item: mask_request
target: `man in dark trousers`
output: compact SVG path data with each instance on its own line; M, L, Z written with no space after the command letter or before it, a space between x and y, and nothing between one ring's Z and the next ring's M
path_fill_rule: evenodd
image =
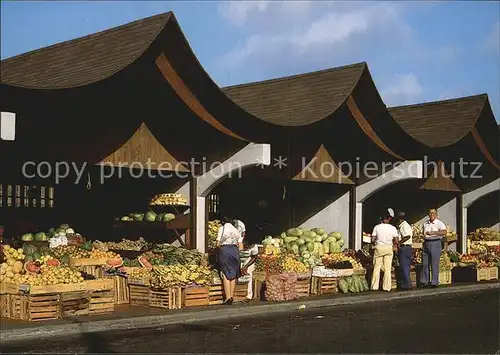
M399 253L398 253L401 275L400 290L408 290L412 289L412 284L410 276L410 271L412 259L412 228L406 220L404 212L398 212L398 226L399 240L398 245Z

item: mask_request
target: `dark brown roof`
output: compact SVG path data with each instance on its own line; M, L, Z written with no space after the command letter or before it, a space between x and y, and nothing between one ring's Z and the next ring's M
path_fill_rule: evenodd
M390 113L396 121L405 131L418 140L432 148L448 146L458 141L466 135L473 127L480 115L482 109L488 99L486 94L472 96L442 101L431 102L413 105L402 106L389 108Z
M333 113L338 107L342 105L354 89L366 66L364 62L351 65L286 77L227 87L222 89L226 95L247 112L266 121L274 124L290 126L299 126L311 124L324 118Z
M117 27L22 54L1 61L1 83L21 87L41 89L54 89L76 87L92 83L106 78L121 70L140 57L162 30L172 13L169 12L136 21Z

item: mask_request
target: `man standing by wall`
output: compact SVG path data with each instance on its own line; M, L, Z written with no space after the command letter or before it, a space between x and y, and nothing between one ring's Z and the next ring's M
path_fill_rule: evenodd
M429 287L436 288L439 282L439 266L442 249L442 238L447 235L446 225L437 218L437 209L429 209L429 220L424 223L423 230L425 239L423 245L422 259L423 267L421 281L422 287L426 288ZM430 267L432 270L432 276L431 283L429 286L429 281Z
M412 259L412 228L405 218L405 212L399 212L398 214L399 222L398 226L399 238L398 247L399 245L399 262L401 274L401 281L400 286L401 290L409 290L412 288L412 284L410 276L410 271Z

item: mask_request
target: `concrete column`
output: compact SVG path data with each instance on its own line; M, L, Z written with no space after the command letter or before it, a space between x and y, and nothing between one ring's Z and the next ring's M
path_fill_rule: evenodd
M459 252L463 254L466 253L467 249L467 208L462 207L461 225L461 235L456 236L461 240ZM463 199L463 196L460 197Z
M322 228L329 233L334 231L341 232L345 243L344 244L347 248L349 240L349 209L350 193L347 192L329 205L300 225L300 227L307 229L318 228Z
M196 214L196 229L197 243L196 247L200 252L205 253L206 237L206 197L197 197L197 207L195 212Z
M355 250L357 250L361 249L362 243L362 237L363 229L362 231L363 211L363 203L359 202L356 202L355 211L355 226L356 226L355 230L354 241Z
M354 244L356 250L360 249L362 244L362 216L363 202L373 194L382 189L388 186L398 182L410 179L422 179L423 175L423 161L406 161L396 165L392 169L373 179L363 184L356 187L356 216L355 227L356 225L354 236L355 239Z

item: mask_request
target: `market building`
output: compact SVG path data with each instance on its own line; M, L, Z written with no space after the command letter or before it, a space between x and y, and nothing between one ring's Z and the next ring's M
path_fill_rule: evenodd
M386 208L406 211L409 221L418 225L430 207L439 207L440 217L459 235L457 252L445 249L440 258L439 284L497 279L500 262L500 233L490 228L472 233L469 249L466 236L478 227L498 227L499 159L499 131L486 95L392 108L385 107L365 62L326 70L223 88L218 87L198 62L173 14L169 12L9 58L1 62L0 181L0 317L31 321L115 312L115 305L172 309L213 305L248 299L285 301L317 295L367 292L373 260L362 232L370 232ZM237 277L234 297L228 298L212 259L221 216L235 217L246 224L248 241L260 244L254 274ZM416 287L422 267L421 247L415 244L411 273L412 287ZM398 287L398 267L391 269L391 289Z
M168 191L184 194L189 204L190 246L205 251L207 223L210 211L235 216L246 221L250 235L257 239L297 226L341 232L346 244L359 250L362 231L370 231L382 206L408 210L414 222L422 218L428 206L439 205L441 214L455 230L466 236L466 211L483 191L494 191L498 175L498 131L490 128L495 122L486 96L387 109L378 93L366 62L304 74L223 88L214 83L197 60L172 13L166 13L24 54L2 61L2 115L16 116L15 140L1 140L1 162L13 175L3 174L3 180L18 181L22 165L27 162L73 162L75 167L86 166L83 170L74 169L62 183L50 187L60 208L56 219L70 221L95 221L93 235L104 228L110 217L131 211L156 193ZM118 181L113 175L101 184L103 172L128 165L127 174L146 166L158 176L163 171L173 172L176 177L139 179L129 176ZM481 179L452 178L438 172L448 170L461 159L482 162ZM27 185L7 184L3 195L24 200ZM426 162L440 162L436 174L427 174ZM83 213L69 212L75 200L88 211ZM397 199L403 191L410 203L401 205ZM24 186L18 197L12 186ZM44 144L34 144L42 135ZM232 176L244 169L241 177Z

